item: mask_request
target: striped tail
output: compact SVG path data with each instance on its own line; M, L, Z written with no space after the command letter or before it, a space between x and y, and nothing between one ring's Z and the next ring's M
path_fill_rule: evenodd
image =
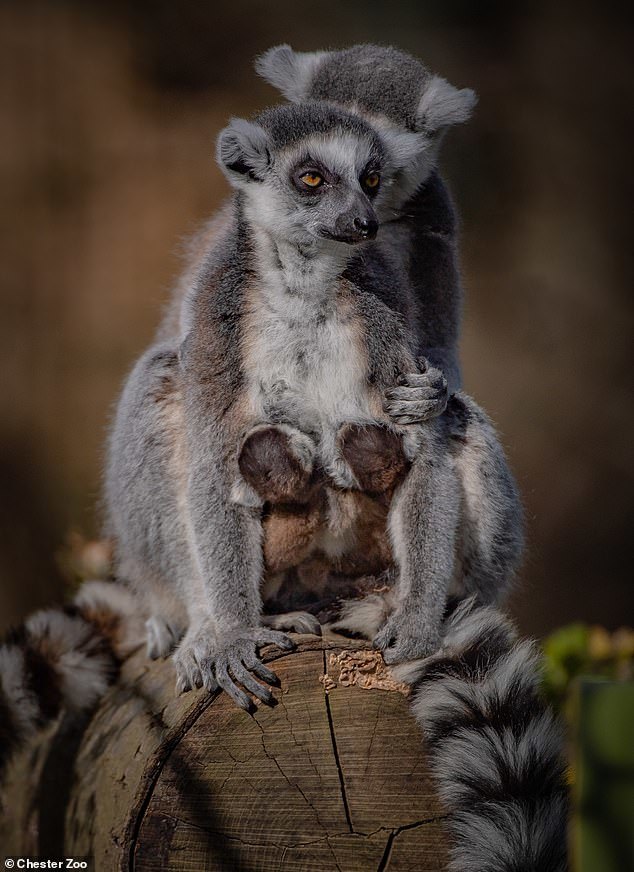
M11 632L0 646L0 781L13 754L41 729L54 720L62 709L78 711L88 709L96 703L117 676L119 660L131 652L142 637L136 626L137 607L130 592L115 583L91 581L83 585L70 606L39 611L30 616L20 628Z
M426 737L432 771L441 798L449 813L448 824L452 843L450 872L563 872L566 868L566 827L568 806L562 732L554 715L539 697L540 657L532 641L518 641L514 627L505 616L493 608L477 608L472 601L466 601L448 618L442 650L433 657L394 668L395 676L412 685L412 710Z

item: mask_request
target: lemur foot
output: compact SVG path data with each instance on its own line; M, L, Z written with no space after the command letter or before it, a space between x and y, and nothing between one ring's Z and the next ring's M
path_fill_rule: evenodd
M421 370L419 373L409 373L401 375L398 381L398 386L385 390L384 409L394 422L402 425L423 423L443 413L446 407L448 399L448 388L447 381L440 370L430 365L425 358L419 358Z
M145 622L146 634L147 654L149 658L154 659L165 657L169 654L176 645L184 633L181 628L167 621L162 617L158 615L154 615Z
M420 610L404 604L388 618L373 640L374 647L382 651L384 660L388 664L392 664L407 660L428 657L437 651L440 646L440 629L431 626L421 617Z
M279 680L274 672L267 668L258 657L257 649L268 644L273 644L286 651L291 651L296 645L286 634L276 631L257 627L242 632L237 636L227 637L220 642L214 661L216 679L220 687L224 689L238 706L249 712L253 712L254 706L252 700L237 686L236 681L256 697L266 704L271 705L276 704L272 692L253 678L251 672L267 684L279 686Z
M195 631L188 633L174 655L173 659L177 674L176 690L178 694L196 687L204 687L211 692L220 687L225 690L237 705L250 713L255 709L251 698L237 685L239 684L265 704L273 705L275 700L269 688L256 681L251 673L270 685L279 686L279 681L276 675L261 662L256 651L260 647L271 643L287 651L295 648L295 643L283 633L261 627L250 628L218 636L204 626Z
M316 447L311 438L300 431L283 424L275 425L263 424L256 427L247 434L240 450L238 463L243 478L262 500L273 503L294 502L302 502L308 499L311 489Z
M299 611L294 611L286 613L273 615L267 615L263 617L262 621L265 626L277 630L297 633L300 634L309 634L321 636L322 632L321 624L315 616L307 612Z

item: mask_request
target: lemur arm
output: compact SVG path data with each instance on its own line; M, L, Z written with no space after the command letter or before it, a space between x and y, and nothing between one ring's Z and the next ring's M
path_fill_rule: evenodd
M277 683L275 675L261 663L257 655L258 646L273 643L289 651L294 645L285 634L264 628L261 623L262 535L259 508L235 504L231 498L231 487L237 475L236 446L238 442L239 413L234 395L229 405L222 406L222 378L218 382L188 363L187 342L182 353L184 373L184 416L187 454L186 511L188 516L197 578L193 579L187 594L189 600L190 626L174 657L179 689L203 685L211 690L218 684L244 709L253 707L248 696L236 686L236 681L264 702L272 702L270 690L254 679L251 671L268 684Z
M387 391L385 409L397 424L420 424L443 413L449 397L461 388L461 374L458 350L458 341L462 293L458 266L456 218L450 196L440 176L434 171L424 185L404 208L404 219L412 228L408 275L416 302L412 320L416 350L419 355L419 371L410 373L403 373L399 385Z
M398 573L395 608L375 639L375 644L384 651L385 661L391 663L429 655L437 645L442 613L449 592L460 597L474 597L480 605L494 605L510 591L521 557L523 542L523 509L502 445L488 417L470 397L460 392L451 399L446 414L418 428L420 439L416 457L390 508L389 525Z
M431 367L439 369L447 380L449 395L461 388L461 378L458 348L462 297L457 248L457 221L451 197L441 177L434 171L419 191L404 208L404 212L413 229L409 267L409 275L418 305L415 319L419 354L427 359Z

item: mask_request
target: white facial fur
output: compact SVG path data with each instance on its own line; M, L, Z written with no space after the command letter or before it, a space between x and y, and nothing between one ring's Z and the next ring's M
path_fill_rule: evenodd
M332 248L331 242L323 237L320 228L334 221L337 210L344 211L355 195L362 193L359 179L371 156L371 144L367 139L351 134L332 133L311 135L275 153L270 167L262 182L254 184L249 182L245 184L247 217L251 224L271 234L277 242L287 242L307 245L316 240L324 252ZM293 187L289 177L293 167L305 156L310 156L316 164L321 163L340 178L335 190L311 197L300 195ZM335 242L336 247L342 250L339 256L345 260L354 252L350 246ZM383 184L390 185L390 175L382 172L383 180L374 204L375 208L381 201Z
M435 156L434 144L428 135L401 130L382 116L370 119L382 146L380 159L373 147L373 137L338 131L308 135L298 142L276 149L267 142L267 133L256 124L236 118L221 136L218 148L220 163L232 185L245 193L246 216L250 224L272 235L276 241L305 246L324 241L324 228L331 229L338 215L351 206L355 197L366 196L360 181L362 173L370 166L380 172L381 180L376 196L368 199L379 221L390 220L404 202L424 180L433 167ZM318 196L301 196L291 181L292 169L304 158L328 168L338 179L332 190L325 190ZM235 172L231 166L233 161L242 162L253 168L253 173ZM336 259L348 257L353 252L349 250Z

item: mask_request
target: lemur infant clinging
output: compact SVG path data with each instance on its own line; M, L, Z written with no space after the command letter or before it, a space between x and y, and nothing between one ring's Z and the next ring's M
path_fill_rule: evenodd
M250 675L272 683L275 676L258 661L257 647L270 641L288 647L288 636L262 627L261 598L269 505L279 499L293 523L315 488L323 515L308 535L308 548L337 563L363 549L354 520L342 530L337 521L342 501L368 498L380 506L377 529L363 531L366 538L390 540L377 550L377 568L397 567L396 604L376 639L390 661L431 653L437 646L444 605L452 581L461 590L476 589L483 600L495 599L517 554L517 504L513 484L489 422L466 396L453 399L454 415L436 418L423 426L396 425L384 410L386 392L407 402L411 386L394 387L403 372L415 380L419 341L411 324L415 303L404 269L373 237L390 205L392 182L419 158L421 134L377 130L357 116L331 106L315 103L268 110L252 123L236 120L219 136L218 159L236 190L230 225L201 268L187 302L183 341L154 345L138 363L125 388L110 442L106 495L120 574L139 592L153 615L148 623L151 652L163 655L186 629L174 658L180 688L219 683L244 707L250 703L236 682L267 702L271 693ZM263 481L274 488L264 514L256 486ZM306 557L306 540L298 544L297 564Z
M256 71L293 102L323 100L359 114L388 136L392 130L418 131L420 146L417 158L395 175L382 226L382 244L400 261L415 292L409 322L419 341L419 352L443 372L451 392L460 388L461 379L457 345L460 317L461 291L457 260L456 222L452 202L436 168L441 141L449 127L467 121L477 100L471 89L457 89L442 78L431 73L420 61L400 50L390 47L365 44L338 51L295 52L287 45L273 47L256 60Z

